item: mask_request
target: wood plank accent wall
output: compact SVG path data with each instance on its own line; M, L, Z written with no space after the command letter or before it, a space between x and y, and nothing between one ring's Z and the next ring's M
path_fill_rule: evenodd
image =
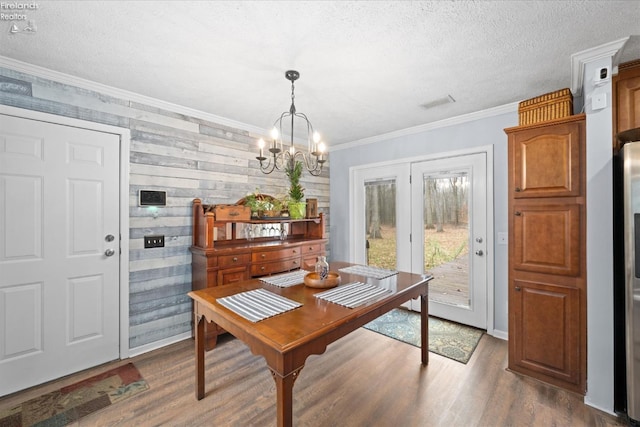
M129 206L130 218L130 276L130 343L131 350L191 331L191 300L185 295L191 288L191 202L198 197L208 204L233 203L255 189L275 196L285 194L288 187L285 175L280 171L266 176L258 170L256 156L257 136L249 132L178 113L0 67L0 75L31 86L31 93L11 90L10 86L0 86L0 104L131 129ZM320 178L304 174L301 183L306 189L305 196L318 199L319 212L324 212L329 235L329 169ZM167 190L167 207L156 208L156 219L153 208L139 207L137 198L139 189ZM143 249L143 235L165 235L165 248Z

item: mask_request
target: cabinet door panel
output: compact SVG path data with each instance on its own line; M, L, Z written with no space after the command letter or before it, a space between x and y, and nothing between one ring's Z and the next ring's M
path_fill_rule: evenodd
M580 272L580 218L581 206L577 204L549 204L521 205L515 204L513 208L513 228L512 245L513 265L516 270L524 270L528 271L569 276L578 276Z
M510 156L512 169L511 173L513 198L579 196L581 191L580 184L581 169L580 164L580 142L583 126L581 121L577 123L566 123L555 126L553 134L547 128L535 128L512 134L512 140Z
M311 271L315 271L315 265L317 261L318 256L325 255L325 254L324 250L320 252L305 254L302 258L302 263L301 268L305 270Z
M218 280L218 284L223 285L239 282L245 280L249 278L247 265L242 265L237 267L231 268L222 269L218 271L217 275Z
M626 78L618 81L616 85L617 95L616 105L617 119L617 131L619 132L640 127L640 69L633 72L638 75L632 77Z
M579 325L580 289L526 281L514 280L510 292L510 331L509 336L510 354L509 367L518 372L522 367L526 373L536 373L565 382L578 385L581 383L580 372L580 348Z

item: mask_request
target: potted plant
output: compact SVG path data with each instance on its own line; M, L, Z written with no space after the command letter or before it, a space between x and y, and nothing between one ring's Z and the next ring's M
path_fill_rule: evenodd
M270 200L265 200L263 206L263 213L265 217L279 217L281 212L282 206L281 201L276 198L270 198Z
M288 192L289 199L288 208L290 217L293 219L301 219L305 217L306 213L306 202L302 201L304 197L304 189L299 182L303 171L303 165L301 161L292 161L285 170L287 176L290 182L289 193Z
M264 203L263 198L257 187L253 193L247 193L244 199L243 204L251 209L251 215L253 218L257 218L261 215L261 211L264 209L263 205Z
M278 197L281 205L281 216L284 217L289 217L289 197L287 193L286 195Z

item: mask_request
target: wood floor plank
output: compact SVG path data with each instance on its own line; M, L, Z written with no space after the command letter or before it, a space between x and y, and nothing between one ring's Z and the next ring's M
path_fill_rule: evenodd
M562 426L625 426L623 422L612 416L585 405L580 396L507 371L507 342L485 335L481 340L471 360L465 365L432 353L429 366L421 366L418 348L361 328L331 345L323 355L310 357L294 387L293 418L296 426ZM196 401L194 387L195 375L194 342L188 340L127 360L107 364L0 399L0 410L128 362L132 361L150 385L150 390L81 419L72 426L272 426L276 424L275 385L263 359L252 354L245 344L228 335L220 337L218 347L205 357L206 383L204 400Z

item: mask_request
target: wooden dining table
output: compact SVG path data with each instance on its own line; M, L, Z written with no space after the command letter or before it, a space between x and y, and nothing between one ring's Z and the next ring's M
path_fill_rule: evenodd
M205 397L205 322L214 322L245 343L254 354L264 357L276 384L277 426L292 426L293 387L309 355L324 353L328 345L411 299L420 298L421 314L421 364L428 365L428 283L432 276L402 272L397 272L385 278L377 278L340 271L355 264L340 262L331 262L330 271L340 274L341 287L356 282L372 285L387 290L384 295L351 308L313 296L326 290L306 286L302 281L294 286L280 287L266 283L257 278L238 283L188 292L194 303L196 378L196 397L199 401ZM302 305L283 313L258 321L251 321L221 304L219 300L257 289L262 289Z

